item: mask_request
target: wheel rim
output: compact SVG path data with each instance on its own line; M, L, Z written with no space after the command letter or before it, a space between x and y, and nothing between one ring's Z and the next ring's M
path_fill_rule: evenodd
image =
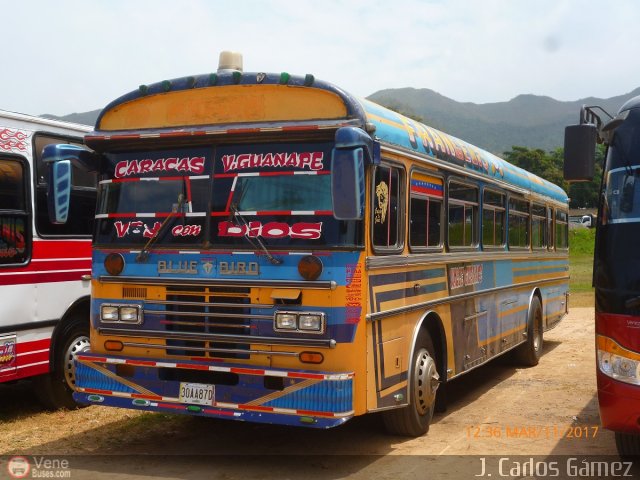
M542 328L541 324L542 320L541 316L541 312L538 310L535 315L533 329L534 327L533 336L533 345L535 352L539 352L542 346Z
M64 375L67 385L72 389L75 387L76 379L75 375L74 358L77 354L89 351L90 344L89 341L89 337L85 336L79 336L70 343L65 353Z
M434 359L430 356L428 351L424 348L420 350L416 360L414 375L415 388L414 389L416 411L421 415L425 415L434 407L436 393L439 383L439 376Z

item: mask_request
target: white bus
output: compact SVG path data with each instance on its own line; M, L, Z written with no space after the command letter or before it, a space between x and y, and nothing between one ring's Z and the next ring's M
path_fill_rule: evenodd
M95 175L74 171L72 177L72 199L68 223L61 225L51 222L47 208L47 172L41 157L43 146L52 143L82 144L82 136L91 129L87 126L51 120L0 110L0 383L33 377L37 394L48 408L73 407L72 388L75 380L71 360L74 353L87 349L89 344L90 260L90 238L95 205Z

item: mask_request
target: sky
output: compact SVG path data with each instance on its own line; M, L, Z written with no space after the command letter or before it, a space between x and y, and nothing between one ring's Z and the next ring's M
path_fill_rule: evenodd
M0 83L0 109L35 115L46 114L62 115L100 109L114 99L145 84L192 75L216 72L220 50L241 51L245 71L308 74L335 84L361 98L383 89L408 87L427 88L460 102L487 103L507 101L520 94L544 95L567 102L589 97L607 98L626 94L640 86L637 27L640 16L640 2L631 0L384 0L29 0L0 0L2 8Z

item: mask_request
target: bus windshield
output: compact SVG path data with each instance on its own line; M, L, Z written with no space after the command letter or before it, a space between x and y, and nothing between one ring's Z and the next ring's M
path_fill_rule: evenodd
M637 152L640 152L640 124L637 120L637 115L632 115L616 130L614 138L608 150L607 169L605 176L603 223L633 223L640 222L640 162Z
M299 175L293 176L286 176L238 177L234 194L231 200L239 211L310 211L332 211L330 185L330 175Z
M321 247L361 247L363 239L361 222L348 222L335 220L332 214L329 159L332 144L306 144L278 145L232 146L123 154L106 154L99 188L95 244L143 245L157 235L155 246L190 246L202 248L232 247L254 249L251 238L259 238L271 248L279 249Z
M605 192L605 222L610 224L640 222L640 179L637 178L640 173L640 166L622 168L608 171Z

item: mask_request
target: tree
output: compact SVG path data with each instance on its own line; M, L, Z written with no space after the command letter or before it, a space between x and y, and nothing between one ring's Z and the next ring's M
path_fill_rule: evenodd
M511 151L504 152L504 159L511 163L562 187L568 194L570 198L570 208L596 208L598 203L598 196L602 175L602 168L604 156L604 148L600 145L596 152L596 158L595 175L593 181L569 184L563 180L563 171L564 153L563 148L558 148L551 152L546 152L541 149L532 149L520 146L513 146Z

